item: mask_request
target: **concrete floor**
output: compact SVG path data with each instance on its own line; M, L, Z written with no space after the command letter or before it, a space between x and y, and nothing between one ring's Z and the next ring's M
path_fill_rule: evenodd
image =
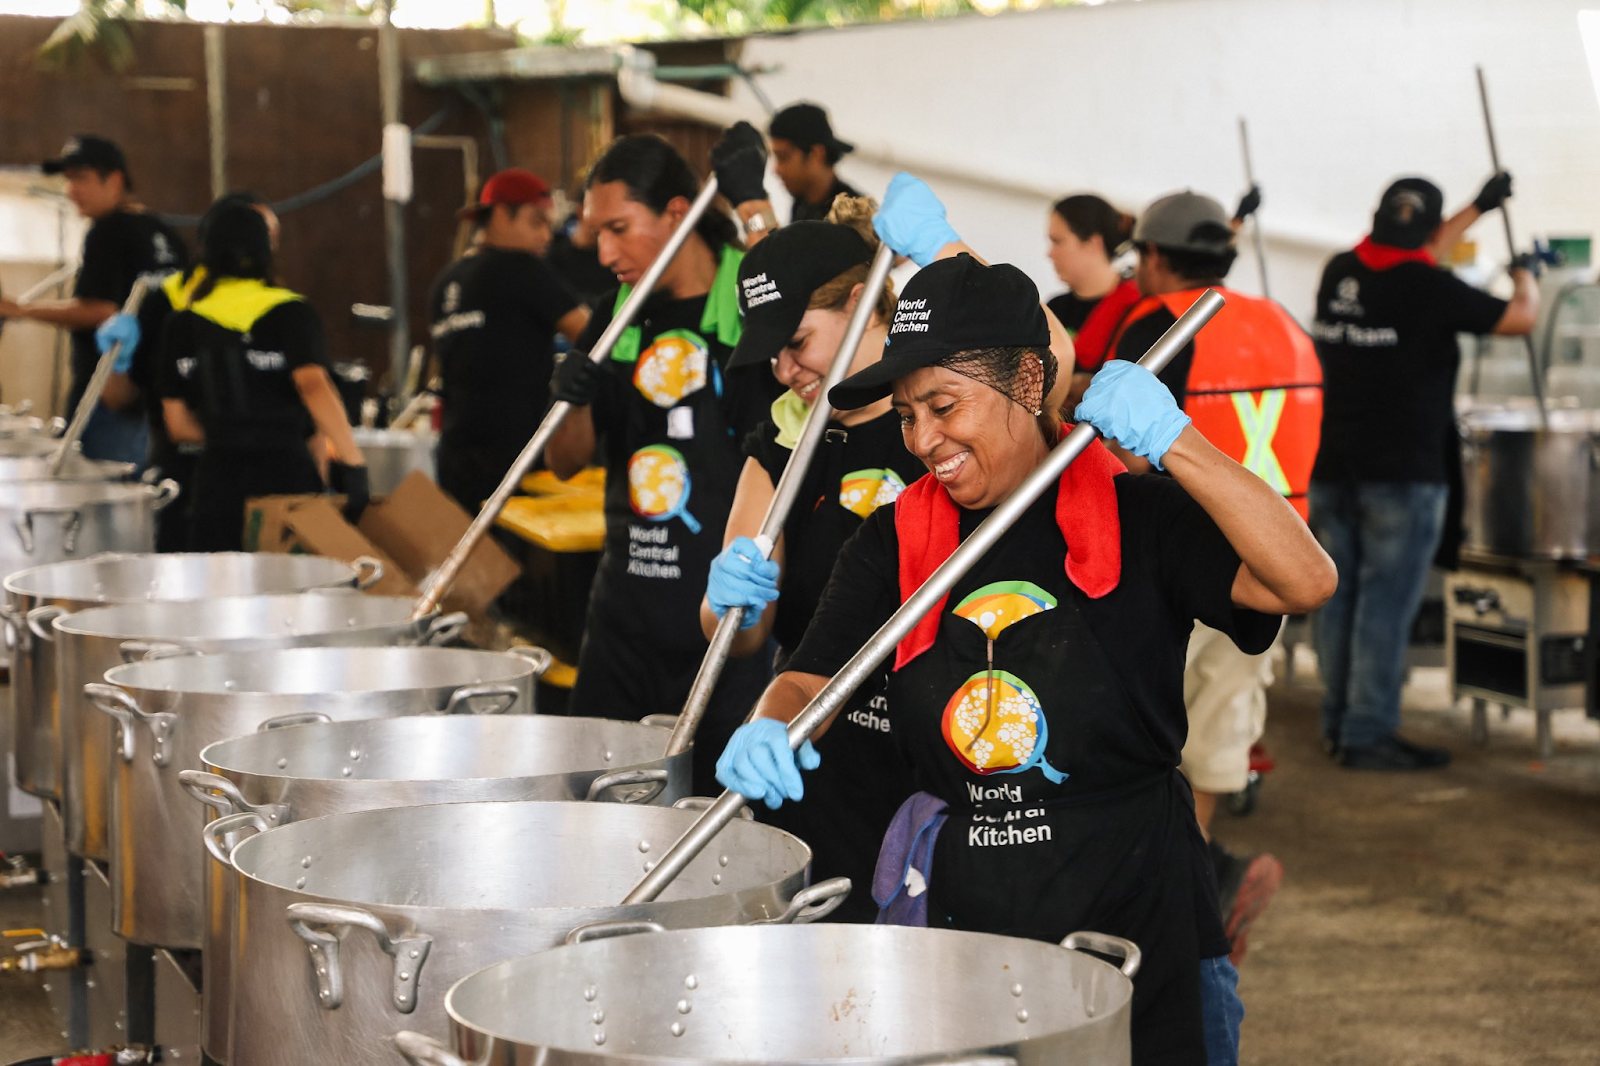
M1257 813L1241 819L1220 813L1213 830L1235 851L1271 850L1287 867L1283 890L1252 931L1240 986L1247 1005L1243 1060L1246 1064L1464 1066L1600 1063L1600 725L1571 712L1556 717L1557 754L1543 765L1533 760L1532 715L1493 721L1488 749L1469 746L1466 713L1449 708L1440 670L1420 670L1406 695L1406 728L1416 739L1452 746L1457 760L1447 771L1410 775L1359 774L1337 769L1319 750L1315 682L1274 687L1266 742L1279 764L1264 784ZM0 1063L63 1050L35 977L0 976ZM35 924L38 913L33 892L0 892L0 929ZM1302 652L1302 677L1312 665Z

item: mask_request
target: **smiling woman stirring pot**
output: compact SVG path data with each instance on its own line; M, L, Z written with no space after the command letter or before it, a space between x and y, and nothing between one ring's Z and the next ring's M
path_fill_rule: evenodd
M1205 849L1178 764L1186 729L1182 684L1185 645L1196 618L1222 630L1248 651L1267 647L1284 613L1309 611L1329 597L1337 578L1331 563L1285 500L1193 431L1154 375L1130 362L1102 370L1076 414L1172 476L1132 475L1095 442L897 648L888 684L896 741L920 787L891 825L875 888L879 897L916 897L929 925L1058 940L1077 928L1131 938L1145 953L1133 1000L1134 1061L1139 1064L1204 1062L1217 1041L1236 1046L1239 1015ZM1046 317L1033 284L1018 269L961 255L934 262L911 280L898 304L882 360L833 389L829 399L844 411L890 396L908 448L931 472L873 514L843 549L805 637L719 761L719 780L742 795L775 806L804 796L801 771L820 763L809 742L791 754L783 728L972 529L1038 465L1063 433L1046 401L1056 373ZM879 232L896 252L908 241L880 218ZM1202 1021L1202 984L1208 1006L1226 999L1231 1008ZM958 241L947 226L938 244Z

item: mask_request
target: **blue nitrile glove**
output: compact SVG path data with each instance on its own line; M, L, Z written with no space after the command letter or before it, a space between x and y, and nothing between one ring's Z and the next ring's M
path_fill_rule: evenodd
M96 330L95 334L98 350L102 355L108 352L116 342L122 342L113 366L113 373L125 374L130 369L134 353L140 342L141 332L137 318L131 314L117 313L102 323Z
M1156 375L1144 367L1126 360L1109 360L1094 376L1074 415L1078 421L1091 423L1105 437L1115 440L1121 447L1147 460L1160 470L1164 455L1191 420L1179 409L1172 394Z
M778 809L786 799L798 801L804 796L800 770L815 770L820 764L820 757L809 740L805 741L796 753L788 745L786 725L776 720L763 718L744 724L736 730L715 766L718 783L750 800L762 799L770 809Z
M944 246L959 241L960 237L947 221L945 207L925 182L906 172L899 172L892 179L873 222L876 235L895 253L909 257L920 267L930 265Z
M780 596L777 584L779 569L777 562L764 558L760 548L752 538L742 536L735 538L714 560L710 568L706 597L713 612L719 620L731 608L740 607L745 609L740 628L747 629L756 624L766 606Z

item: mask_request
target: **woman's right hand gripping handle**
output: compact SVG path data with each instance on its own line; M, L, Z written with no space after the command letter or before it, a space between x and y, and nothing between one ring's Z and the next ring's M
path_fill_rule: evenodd
M749 800L763 800L770 810L779 808L785 800L800 801L804 791L800 770L815 770L820 764L820 756L808 739L795 751L790 750L786 726L776 719L761 718L743 725L736 731L717 763L716 776L719 783Z
M706 596L708 605L719 620L732 608L742 608L744 612L740 622L740 629L749 629L757 623L766 607L778 598L779 564L765 557L759 545L752 538L742 536L734 539L713 561L710 568Z

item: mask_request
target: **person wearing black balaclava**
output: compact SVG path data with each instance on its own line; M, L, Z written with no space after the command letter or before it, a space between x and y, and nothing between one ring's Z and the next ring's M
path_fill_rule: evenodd
M203 443L194 474L188 547L196 551L240 550L245 501L261 495L321 492L324 486L307 441L320 431L330 441L329 488L347 495L346 517L355 522L368 499L366 466L330 376L319 317L300 295L272 285L273 252L267 219L255 207L221 203L208 216L200 264L204 274L185 309L171 316L162 334L159 386L166 428L175 444Z

